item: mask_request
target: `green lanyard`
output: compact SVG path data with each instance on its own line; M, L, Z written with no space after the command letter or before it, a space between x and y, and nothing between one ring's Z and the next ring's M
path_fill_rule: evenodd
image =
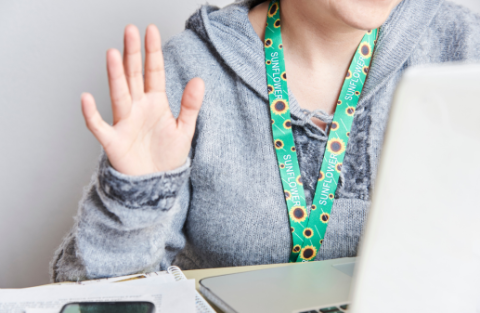
M323 160L309 217L307 215L305 196L292 131L292 126L289 107L288 91L281 34L280 7L279 0L272 0L268 8L264 42L268 88L273 138L289 215L293 244L289 262L306 262L314 259L322 244L329 220L332 207L352 124L356 108L368 71L377 36L378 29L368 31L361 42L349 68L336 108Z

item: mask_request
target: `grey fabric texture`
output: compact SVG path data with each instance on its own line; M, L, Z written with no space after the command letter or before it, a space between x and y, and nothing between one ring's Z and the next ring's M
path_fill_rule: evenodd
M128 176L113 170L102 148L90 183L85 189L72 230L63 240L51 263L51 281L72 281L163 270L172 264L188 269L277 263L288 262L292 244L286 205L272 139L267 91L263 44L248 20L248 10L260 1L239 1L221 9L211 6L202 6L187 22L185 31L169 40L163 47L164 52L168 100L175 116L179 114L181 96L187 81L198 76L206 82L206 92L199 116L189 158L183 166L173 171L139 176ZM372 64L354 119L335 202L325 240L315 260L355 256L368 210L392 98L396 86L404 70L411 66L422 64L480 60L480 17L459 6L440 0L404 0L395 8L382 26ZM289 90L294 135L309 208L311 204L328 134L311 122L310 117L316 115L329 122L332 118L321 113L302 110L294 95Z

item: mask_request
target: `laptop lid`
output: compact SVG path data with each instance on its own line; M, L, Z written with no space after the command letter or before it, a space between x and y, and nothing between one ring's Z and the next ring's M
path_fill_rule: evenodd
M386 135L365 234L360 244L359 259L356 268L353 285L352 311L356 313L395 312L474 312L474 299L480 296L474 287L474 283L480 282L478 275L478 264L474 264L473 247L479 247L480 171L480 65L465 64L417 68L407 71L400 83L395 96Z

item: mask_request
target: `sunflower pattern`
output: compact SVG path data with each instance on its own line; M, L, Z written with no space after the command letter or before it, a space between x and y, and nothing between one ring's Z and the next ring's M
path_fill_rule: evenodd
M346 146L343 140L341 139L335 138L333 138L327 142L327 150L332 154L339 155L345 152ZM277 146L277 144L274 145Z
M329 221L330 216L329 215L328 213L323 213L320 215L320 219L322 223L328 223Z
M294 253L299 253L301 249L301 246L298 244L294 246L292 250Z
M355 108L353 107L348 107L345 111L348 116L353 116L355 112Z
M302 185L303 185L303 184L302 180L301 175L298 175L296 179L297 184Z
M362 56L364 58L370 58L372 55L372 49L371 44L365 41L361 43L359 48L359 52Z
M269 85L267 86L268 94L272 94L274 91L274 87L271 85Z
M333 131L335 131L339 129L339 125L338 122L334 121L331 123L330 129Z
M278 12L279 14L279 3L272 1L273 2L270 6L268 12L268 17L270 18L274 17ZM268 24L268 19L267 22ZM275 20L277 20L276 18Z
M280 115L284 114L288 111L289 107L288 105L288 101L287 101L283 99L278 99L273 101L272 102L271 107L271 111L275 114Z
M308 261L312 260L316 255L317 251L317 249L313 246L305 246L301 251L301 258Z
M307 213L305 208L301 206L294 206L290 212L290 217L295 221L298 223L304 222L307 217Z
M343 164L341 163L337 163L335 166L335 170L339 173L341 173L342 167Z
M324 241L324 237L330 218L330 213L334 202L337 185L342 169L343 162L350 135L350 131L355 115L355 110L368 74L378 34L378 29L368 30L360 42L345 77L344 83L338 99L333 121L330 127L329 137L318 179L317 188L309 213L306 209L305 195L293 137L288 95L287 76L284 61L284 49L281 36L280 0L272 0L268 9L264 45L267 76L267 91L272 122L271 122L273 149L277 157L290 223L290 230L293 242L289 262L296 262L310 261L314 259Z
M265 48L270 48L273 44L273 40L269 38L267 38L266 40L265 38L264 44Z
M303 234L305 237L306 238L308 239L312 237L314 233L312 229L308 227L306 229L305 227Z
M275 148L279 149L283 149L284 145L283 141L279 139L277 139L277 141L276 139L274 143L275 147Z
M290 200L291 196L291 193L288 191L284 191L285 196L286 200Z

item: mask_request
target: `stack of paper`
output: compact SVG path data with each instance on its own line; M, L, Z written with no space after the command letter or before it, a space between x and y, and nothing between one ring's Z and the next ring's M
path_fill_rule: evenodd
M155 304L155 313L164 312L195 313L195 284L194 280L175 281L174 276L163 272L157 272L146 275L136 275L76 283L66 283L21 289L0 289L0 313L59 313L64 304L74 302L121 301L149 301Z

